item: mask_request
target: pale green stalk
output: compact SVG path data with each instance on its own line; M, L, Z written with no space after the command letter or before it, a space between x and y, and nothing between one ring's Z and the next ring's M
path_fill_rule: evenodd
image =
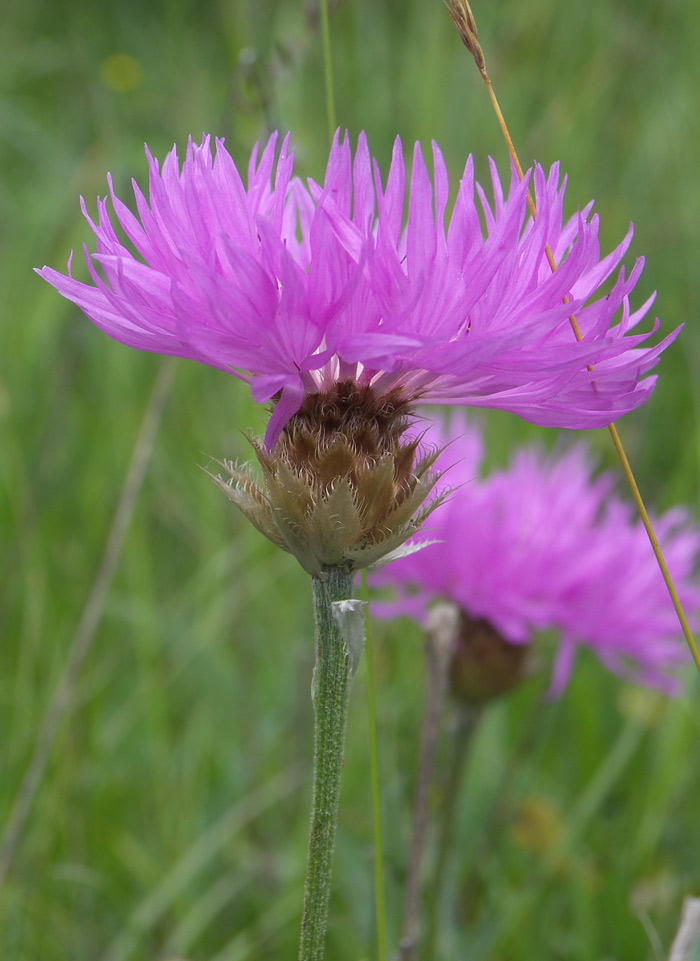
M457 637L459 611L454 605L442 604L432 609L426 635L426 680L418 765L414 794L409 852L405 887L404 906L399 956L402 961L415 961L418 957L418 941L421 907L421 881L424 853L429 821L429 799L435 763L436 750L443 708L448 687L448 673Z
M348 708L349 687L356 656L349 650L333 605L351 598L353 574L344 568L329 568L322 577L312 577L315 625L316 661L312 685L315 726L311 821L306 883L300 942L299 961L322 961L324 956L335 834L337 822Z
M438 940L438 926L446 869L450 853L455 845L455 817L465 768L477 723L481 715L481 709L477 707L459 706L454 729L452 736L452 752L444 795L444 803L439 815L440 822L438 847L428 911L426 940L424 946L425 958L432 958L436 956L435 951Z
M336 128L334 86L331 53L330 32L328 10L328 0L322 0L320 5L321 11L322 39L325 79L327 115L330 139L333 140Z
M373 661L373 646L369 608L369 590L366 568L362 573L363 598L367 605L366 629L366 662L367 706L369 737L371 789L373 820L375 904L378 961L386 961L386 919L381 798L375 687Z
M353 574L337 568L327 572L327 578L312 577L312 584L316 637L316 661L312 685L315 725L311 822L306 882L300 940L299 961L319 961L324 957L335 833L337 822L350 681L352 667L350 655L332 613L332 602L349 599L352 594ZM321 0L320 7L328 127L331 142L335 131L335 105L328 10L328 0Z

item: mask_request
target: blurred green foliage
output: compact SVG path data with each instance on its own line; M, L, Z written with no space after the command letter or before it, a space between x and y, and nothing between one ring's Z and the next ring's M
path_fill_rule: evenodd
M247 456L241 430L262 430L264 419L240 384L218 372L181 362L102 621L23 834L0 908L0 957L17 961L198 959L234 961L295 958L306 843L311 746L310 675L313 655L309 589L303 573L252 530L196 467L209 456ZM152 0L99 5L83 0L5 0L0 45L0 520L3 545L0 582L0 824L8 814L90 589L160 359L112 343L30 271L34 265L60 266L91 237L77 206L82 193L91 212L110 169L124 198L132 175L144 183L143 141L158 155L202 131L220 134L244 165L252 144L275 127L293 130L299 173L321 178L328 147L318 9L300 0ZM671 704L625 686L583 655L570 688L559 703L544 703L545 675L492 712L476 738L451 869L456 903L443 916L442 958L494 961L652 959L671 941L683 895L700 887L700 838L697 827L699 678L689 675L687 695ZM595 196L606 251L636 222L632 255L648 257L636 303L656 288L664 330L688 322L680 340L663 358L652 402L620 428L644 492L658 508L698 499L699 256L700 22L688 0L503 1L474 4L487 64L524 163L561 161L569 176L569 213ZM362 128L385 171L394 137L440 142L455 184L469 151L483 179L489 153L506 168L505 151L481 81L438 0L338 0L330 10L338 116L354 138ZM378 677L391 937L398 929L423 674L421 642L416 628L398 624L378 627ZM356 961L373 956L372 859L363 672L352 704L328 957ZM555 439L508 416L493 413L486 422L494 462L523 438ZM590 436L606 465L615 461L603 431Z

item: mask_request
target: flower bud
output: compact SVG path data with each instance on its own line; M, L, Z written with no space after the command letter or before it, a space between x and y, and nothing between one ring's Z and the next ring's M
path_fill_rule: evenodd
M523 682L531 673L532 652L529 644L508 642L484 620L474 620L461 610L459 627L450 672L451 693L458 699L472 705L480 705L506 694Z

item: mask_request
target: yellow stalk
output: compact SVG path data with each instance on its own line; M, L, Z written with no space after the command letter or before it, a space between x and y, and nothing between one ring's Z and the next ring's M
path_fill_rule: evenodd
M670 596L694 662L700 674L700 655L652 523L642 498L620 438L614 424L609 424L608 429L634 500L650 541L651 546ZM476 23L467 0L443 0L465 46L472 55L485 84L509 153L521 181L524 176L515 148L491 81L486 70L483 52L478 40ZM577 340L581 342L582 336L576 317L572 314L569 318L573 332ZM548 243L545 252L553 273L558 266ZM527 202L534 221L537 214L534 199L528 189ZM588 365L589 371L594 369L592 365ZM564 303L569 302L565 296Z

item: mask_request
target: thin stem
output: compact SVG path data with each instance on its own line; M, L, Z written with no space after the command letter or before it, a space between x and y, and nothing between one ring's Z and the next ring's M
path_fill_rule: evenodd
M448 673L455 641L459 614L453 605L443 604L433 611L426 638L427 674L418 769L414 794L412 828L406 884L400 953L401 961L415 961L418 937L421 872L428 820L429 793L432 782L440 720L447 690Z
M608 428L619 458L634 500L650 541L656 558L692 656L697 669L700 674L700 655L681 602L650 518L647 512L616 428L612 423Z
M377 724L373 645L369 607L369 592L367 572L364 568L362 574L362 592L366 607L366 660L367 710L369 734L370 766L373 824L375 905L378 961L386 961L386 919L382 819Z
M608 429L634 500L647 534L696 668L700 675L700 655L677 591L649 516L615 425L610 423ZM484 81L510 156L522 181L524 174L491 81L486 70L483 53L479 44L475 20L467 0L445 0L447 7L465 45L472 55ZM546 244L545 251L552 272L557 271L557 264L549 244ZM582 341L582 333L573 313L569 318L572 329L577 340ZM527 199L528 207L534 220L537 215L534 199L528 189ZM593 365L588 365L588 370L594 371ZM563 302L568 303L569 298L565 297Z
M322 961L324 956L335 834L338 814L341 776L344 759L344 749L352 658L333 612L333 602L348 600L352 594L353 574L344 569L331 567L322 577L312 577L315 625L316 661L312 685L315 725L314 746L315 750L310 834L306 883L300 942L299 961Z
M334 85L331 53L330 32L328 9L328 0L321 0L320 6L321 10L322 36L325 82L327 119L331 142L335 134L336 127L335 104Z
M83 664L90 649L102 616L109 589L121 555L125 539L151 456L155 440L169 394L177 362L169 357L163 362L147 405L98 570L79 622L59 681L43 716L32 755L17 793L0 842L0 892L8 877L21 836L43 777L61 722L71 706L75 687Z
M460 705L457 711L452 738L450 763L444 790L444 804L439 814L440 828L428 917L425 950L425 957L431 959L435 957L438 935L439 910L445 878L445 871L450 852L454 845L455 816L466 764L476 728L482 712L480 708Z

